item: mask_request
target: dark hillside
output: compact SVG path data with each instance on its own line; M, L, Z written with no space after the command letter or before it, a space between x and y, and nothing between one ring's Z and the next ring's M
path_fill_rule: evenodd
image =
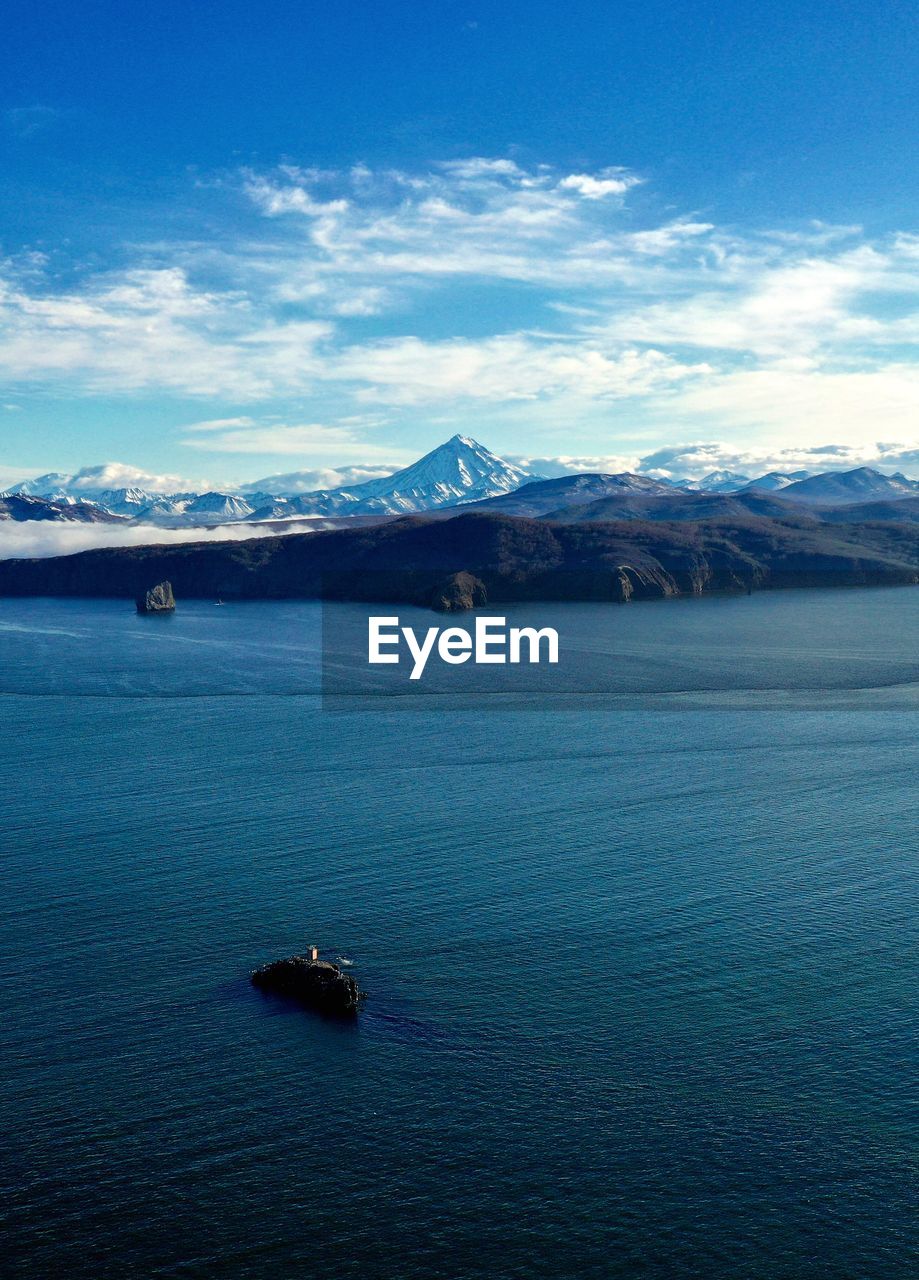
M749 515L744 520L579 522L572 524L470 513L449 520L409 517L381 525L235 542L97 550L64 557L0 562L0 595L136 596L164 578L172 582L177 598L271 599L318 598L428 602L445 575L467 570L485 583L490 601L537 599L612 599L781 586L857 585L919 581L919 526L895 523L829 526L802 520L772 520Z

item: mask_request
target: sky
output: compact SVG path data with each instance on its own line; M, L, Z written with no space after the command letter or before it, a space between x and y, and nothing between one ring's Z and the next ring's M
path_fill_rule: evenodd
M720 466L745 472L872 465L919 476L919 167L916 163L919 30L913 5L890 0L591 3L304 0L6 3L0 73L0 482L107 463L112 482L138 480L152 488L226 487L299 470L318 486L386 473L459 431L542 470L602 469L697 477Z

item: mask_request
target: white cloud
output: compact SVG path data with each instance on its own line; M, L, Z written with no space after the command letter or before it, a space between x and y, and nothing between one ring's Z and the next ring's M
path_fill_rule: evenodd
M182 268L130 270L91 280L82 292L28 293L19 281L0 282L0 376L13 386L65 382L82 391L131 393L151 389L205 396L220 394L247 400L275 394L280 387L300 387L308 383L318 344L333 331L324 321L263 321L248 300L235 291L214 292L193 286Z
M892 442L861 441L845 444L793 444L786 447L751 447L719 441L697 441L664 446L650 453L583 456L515 456L510 459L518 465L548 478L587 472L611 474L629 472L673 480L683 478L697 480L714 471L726 470L755 477L770 471L789 472L803 470L811 472L843 471L865 466L889 473L901 471L908 475L919 474L919 438L919 434L911 440Z
M469 158L439 162L438 168L459 179L474 180L498 177L520 179L526 176L523 170L512 160L504 158L469 157Z
M516 456L509 459L527 471L549 478L554 478L572 474L583 473L617 474L625 472L636 472L639 468L639 459L634 455L612 455L535 457L528 456L524 457Z
M902 317L885 317L877 308L877 297L919 293L919 276L906 273L901 256L868 245L831 258L771 259L737 264L720 275L700 271L698 288L663 302L656 301L622 310L603 323L602 331L613 340L650 342L748 354L770 359L819 355L824 352L846 350L852 358L859 353L851 349L919 339L915 315L905 324Z
M252 427L256 425L256 420L248 416L238 416L225 418L207 419L188 424L182 429L192 432L204 432L208 431L223 432L235 429Z
M151 492L169 494L179 492L200 491L205 485L201 480L193 480L173 474L158 474L116 461L83 468L68 479L68 488L87 491L136 487Z
M242 368L230 342L220 336L218 325L225 326L245 304L239 299L194 289L179 268L139 270L90 280L82 291L30 293L13 281L0 288L0 375L14 385L65 381L92 391L115 390L130 392L149 387L210 395L222 388L241 394L258 386L257 376Z
M627 234L623 242L628 248L638 254L661 256L669 254L685 246L687 242L707 236L715 230L714 224L684 220L679 220L659 227Z
M624 398L669 388L708 371L708 365L682 363L657 350L628 349L610 355L598 345L552 341L533 334L506 334L479 341L460 340L432 343L415 338L398 339L369 346L349 348L328 363L324 375L347 382L362 381L365 385L355 393L361 400L399 405L425 404L462 399L507 402L575 392L590 399Z
M361 168L339 176L283 168L247 181L246 190L260 211L273 218L282 213L304 213L302 239L291 251L301 250L294 272L301 295L310 283L325 289L331 276L340 282L359 275L365 286L380 277L401 282L468 275L492 279L559 281L563 267L570 281L575 264L555 261L555 251L568 252L578 241L594 239L608 212L585 207L603 195L623 194L640 179L621 170L602 170L600 175L575 175L564 178L545 165L527 170L510 160L476 157L441 163L428 173L414 174ZM283 266L278 287L289 291L289 260L265 264L269 268ZM347 198L324 200L314 194L317 187L347 192Z
M247 182L246 190L250 197L267 216L278 216L286 214L302 214L311 217L324 217L345 212L348 207L348 201L340 199L324 202L314 199L306 188L298 183L281 187L271 183L263 177L253 177Z
M376 458L390 457L392 448L371 444L355 433L354 429L346 425L329 425L318 423L290 424L275 422L260 422L247 418L237 419L217 419L190 424L183 429L189 433L182 441L186 446L200 450L247 454L304 456L337 458L354 457L366 462Z
M258 523L225 525L214 528L167 529L137 524L114 525L40 521L0 521L0 558L40 558L69 554L99 548L156 545L167 546L193 542L243 541L280 534L309 532L309 524L293 524L288 528L273 528Z
M564 191L572 190L589 200L603 199L608 196L622 196L641 181L637 176L629 174L624 170L615 168L602 171L599 176L587 174L571 174L562 179L558 186Z
M818 368L798 369L781 366L726 373L686 388L680 403L682 422L703 422L707 428L730 429L745 439L756 438L784 446L828 437L846 445L859 443L882 431L888 437L908 439L916 435L919 398L919 367L883 366L862 371L839 372Z
M320 490L352 486L388 476L405 463L376 466L365 465L319 468L266 476L244 486L248 492L264 492L284 495L310 493Z
M723 442L695 442L664 447L640 458L635 469L648 474L673 479L683 478L698 479L715 470L727 470L755 477L770 471L787 472L805 470L812 472L843 471L865 466L891 473L897 471L914 474L919 470L919 435L911 441L885 442L862 441L845 444L808 445L801 443L773 449L738 446Z
M656 219L624 205L641 177L618 167L573 172L505 157L474 156L444 161L418 172L357 166L334 172L288 165L240 179L254 229L243 234L228 216L226 232L192 244L150 246L125 270L79 276L65 287L40 254L0 266L0 371L14 395L37 386L62 394L150 394L216 397L239 408L208 428L194 423L184 437L196 449L385 461L360 429L335 424L367 405L401 406L408 417L472 402L512 415L515 405L533 405L542 429L567 432L570 455L631 455L636 441L658 433L756 436L774 448L797 439L863 440L881 432L903 438L914 423L919 331L919 238L911 230L871 239L858 227L820 223L755 231L721 227L690 212ZM603 407L611 399L629 403L606 444L602 437ZM274 401L287 407L270 423L249 408Z

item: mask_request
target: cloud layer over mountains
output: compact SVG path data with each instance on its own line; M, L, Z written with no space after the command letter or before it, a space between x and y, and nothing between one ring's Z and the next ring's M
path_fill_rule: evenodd
M195 542L218 542L239 541L291 532L303 532L306 525L293 525L287 530L273 526L245 525L230 525L218 528L193 528L171 529L149 525L128 523L116 525L57 523L39 521L17 522L0 520L0 559L65 555L98 548L152 545L172 545Z
M886 473L901 471L910 476L919 476L919 444L874 442L847 444L802 445L776 449L735 446L724 442L699 442L665 446L638 457L620 454L572 457L517 457L515 461L545 475L559 475L580 472L609 472L630 471L673 480L684 478L697 480L714 471L730 471L752 476L772 472L848 470L865 465Z

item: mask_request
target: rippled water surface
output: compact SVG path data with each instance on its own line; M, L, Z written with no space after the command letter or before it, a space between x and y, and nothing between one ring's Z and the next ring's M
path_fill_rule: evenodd
M618 608L570 606L560 614L570 651L613 656L625 677L612 700L506 706L486 693L406 707L397 698L323 710L319 690L318 611L312 604L185 606L173 619L138 619L118 601L0 601L0 1019L4 1132L0 1204L7 1274L33 1277L428 1277L878 1278L917 1276L917 1079L918 592L805 593ZM246 981L251 967L313 941L349 957L370 998L356 1025L329 1022L259 995Z

